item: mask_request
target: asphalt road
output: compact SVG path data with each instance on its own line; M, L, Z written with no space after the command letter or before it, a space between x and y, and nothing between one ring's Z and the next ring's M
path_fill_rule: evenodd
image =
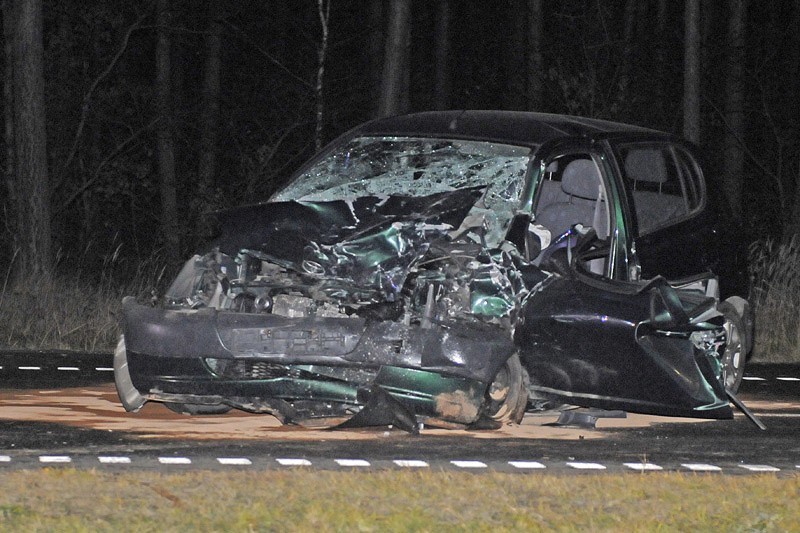
M81 468L184 470L189 469L275 469L305 467L329 469L387 469L417 468L566 473L655 470L719 472L729 474L776 472L780 475L800 473L800 365L749 365L739 396L769 428L763 432L739 413L729 421L700 421L630 414L626 419L600 419L596 429L552 427L558 413L528 414L521 425L497 431L455 431L424 429L419 437L388 428L363 430L329 431L279 426L272 417L235 412L221 416L191 417L174 413L160 405L148 404L138 414L125 413L115 399L110 356L44 352L36 353L0 353L0 470L62 465Z

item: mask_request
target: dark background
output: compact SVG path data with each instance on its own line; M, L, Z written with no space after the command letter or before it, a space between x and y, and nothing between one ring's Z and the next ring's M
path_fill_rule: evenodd
M105 1L44 0L41 7L47 171L52 265L100 266L111 255L133 258L158 256L170 261L184 256L207 236L201 212L266 199L315 148L315 140L325 143L360 122L386 113L386 63L397 50L386 46L389 25L400 0L320 0L329 14L325 56L321 58L323 34L318 2L311 0L278 0L211 2L181 0ZM679 134L684 131L684 64L686 3L672 0L570 0L542 2L538 26L532 22L532 1L512 0L486 2L410 0L408 62L401 62L400 98L392 113L434 109L513 109L575 114L633 123ZM700 3L699 138L708 160L708 172L726 173L726 141L744 156L744 166L726 179L741 182L742 198L732 206L747 224L744 239L788 239L800 225L792 216L799 181L800 1L780 0L756 2L706 0ZM25 247L14 212L25 210L6 151L1 242L7 259ZM218 115L204 123L209 88L204 80L213 27L220 39L220 82ZM158 166L159 134L171 135L176 203L170 215L162 202L163 170ZM165 118L156 82L159 28L169 47L169 122ZM734 4L745 5L744 38L738 59L730 28ZM6 85L17 57L9 54L12 3L3 2ZM202 138L208 127L215 129L211 181L199 177L209 143ZM730 125L731 98L738 99L742 127ZM175 238L165 239L164 216L175 216ZM530 28L538 30L540 58L535 57ZM738 88L729 84L736 65L742 65ZM447 33L435 32L444 12L449 23ZM447 61L437 69L436 52L445 48ZM324 65L321 92L316 89L320 64ZM540 80L541 90L531 92L531 79ZM4 93L8 123L10 96ZM6 131L6 147L15 145ZM159 4L167 19L158 18Z

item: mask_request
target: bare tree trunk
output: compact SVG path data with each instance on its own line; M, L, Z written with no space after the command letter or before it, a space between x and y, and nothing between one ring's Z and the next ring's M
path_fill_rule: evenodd
M450 68L450 40L449 31L450 9L448 0L437 0L436 5L435 38L434 39L435 82L434 91L434 108L438 110L444 110L449 109L450 105L451 91Z
M382 87L380 98L379 115L384 116L399 114L408 111L410 37L411 21L410 0L393 0L390 4L389 18L384 60Z
M683 108L684 112L683 135L692 142L699 143L700 139L700 28L700 0L686 0L684 19L685 30L684 35L685 42L684 59L684 95Z
M784 241L788 242L794 235L800 236L800 163L799 161L794 173L794 193L791 214L786 229L784 232Z
M370 81L371 86L370 91L371 99L374 103L371 112L371 116L380 116L382 81L382 74L384 59L384 34L385 26L383 22L384 10L384 0L373 0L369 2L368 14L369 32L370 37L367 46L367 51L369 55Z
M666 71L667 44L666 40L668 24L667 0L658 0L656 18L656 29L655 36L656 40L655 51L655 59L656 81L655 89L656 95L656 105L659 111L659 119L665 121L666 95L667 76Z
M543 25L543 11L542 0L528 0L528 49L527 88L527 110L539 110L542 108L543 86L543 64L541 48Z
M15 270L18 276L42 275L50 276L52 268L50 205L46 135L43 63L43 25L41 0L30 0L6 7L4 15L10 15L12 39L11 60L13 114L12 121L14 153L13 169L15 173L13 182L14 204L16 211L16 231L19 249L19 261Z
M317 51L318 53L317 75L315 89L316 110L315 137L315 147L316 151L322 150L323 142L322 138L324 115L324 106L323 83L328 42L329 28L330 6L331 0L317 0L318 8L318 12L321 28L321 41Z
M725 119L728 129L725 136L724 179L724 186L728 199L735 214L740 214L742 206L742 187L745 155L740 144L744 137L745 124L744 117L744 71L745 49L745 27L747 7L747 0L733 0L728 4L730 8L728 30L728 50L727 73L725 84Z
M201 194L209 195L214 188L217 169L217 144L220 107L221 46L222 25L219 19L219 6L214 0L206 0L206 12L208 19L208 26L204 41L205 53L205 59L200 124L201 131L198 176Z
M504 105L505 109L519 110L523 109L526 103L527 63L526 59L527 43L527 0L510 0L510 12L509 37L506 41L506 48L504 62L505 78L507 82L504 97Z
M796 1L794 6L792 22L790 28L790 59L788 75L790 99L794 99L800 92L800 1ZM786 231L784 231L784 239L787 243L795 234L800 240L800 156L799 154L792 176L794 184L794 193L792 197L791 209ZM800 110L795 104L790 115L795 124L800 123Z
M6 224L6 230L9 234L14 251L18 250L20 245L15 222L9 215L16 215L16 209L14 203L16 196L14 184L15 178L15 150L14 127L14 52L13 48L14 32L14 21L16 17L14 11L15 4L10 0L6 0L2 3L4 43L4 85L3 89L4 103L4 136L6 157L4 173L4 180L7 195L4 207L4 220Z
M633 69L634 43L639 0L626 0L624 11L623 30L623 43L622 64L620 76L620 101L627 102L629 98L628 96L630 83L631 73Z
M158 167L160 182L161 206L161 226L165 244L165 258L171 263L176 264L180 259L180 241L177 211L175 157L174 153L172 85L171 74L171 43L169 31L170 19L170 0L158 0L157 15L158 32L156 51L156 100L159 122L157 134Z

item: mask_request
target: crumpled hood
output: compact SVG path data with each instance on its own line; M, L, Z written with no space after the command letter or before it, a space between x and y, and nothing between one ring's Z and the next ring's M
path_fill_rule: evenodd
M483 187L473 187L421 197L391 196L382 198L371 196L348 200L306 202L302 201L273 202L216 212L222 231L218 244L219 251L233 257L242 252L313 278L347 280L362 288L394 293L399 291L411 265L426 253L432 243L459 226L483 193Z

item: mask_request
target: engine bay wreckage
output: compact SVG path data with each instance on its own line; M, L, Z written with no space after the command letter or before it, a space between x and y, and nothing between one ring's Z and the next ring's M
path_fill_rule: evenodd
M675 286L662 277L633 281L608 280L593 274L589 264L607 249L593 228L577 224L556 236L517 208L530 151L500 146L487 158L466 144L424 141L428 153L458 151L457 155L421 165L404 163L404 172L368 171L369 179L337 181L342 154L349 154L348 165L372 164L380 155L368 141L360 140L313 167L269 202L215 213L222 233L205 254L192 256L157 305L139 304L132 296L124 299L124 332L114 360L116 386L125 409L135 412L147 401L161 401L174 410L193 414L222 413L232 408L274 415L284 423L332 427L392 425L416 433L422 424L448 428L494 428L520 422L526 410L556 403L674 416L729 419L736 386L725 371L736 341L712 292L716 280L711 273ZM409 160L416 154L394 147ZM381 137L382 147L398 141Z

